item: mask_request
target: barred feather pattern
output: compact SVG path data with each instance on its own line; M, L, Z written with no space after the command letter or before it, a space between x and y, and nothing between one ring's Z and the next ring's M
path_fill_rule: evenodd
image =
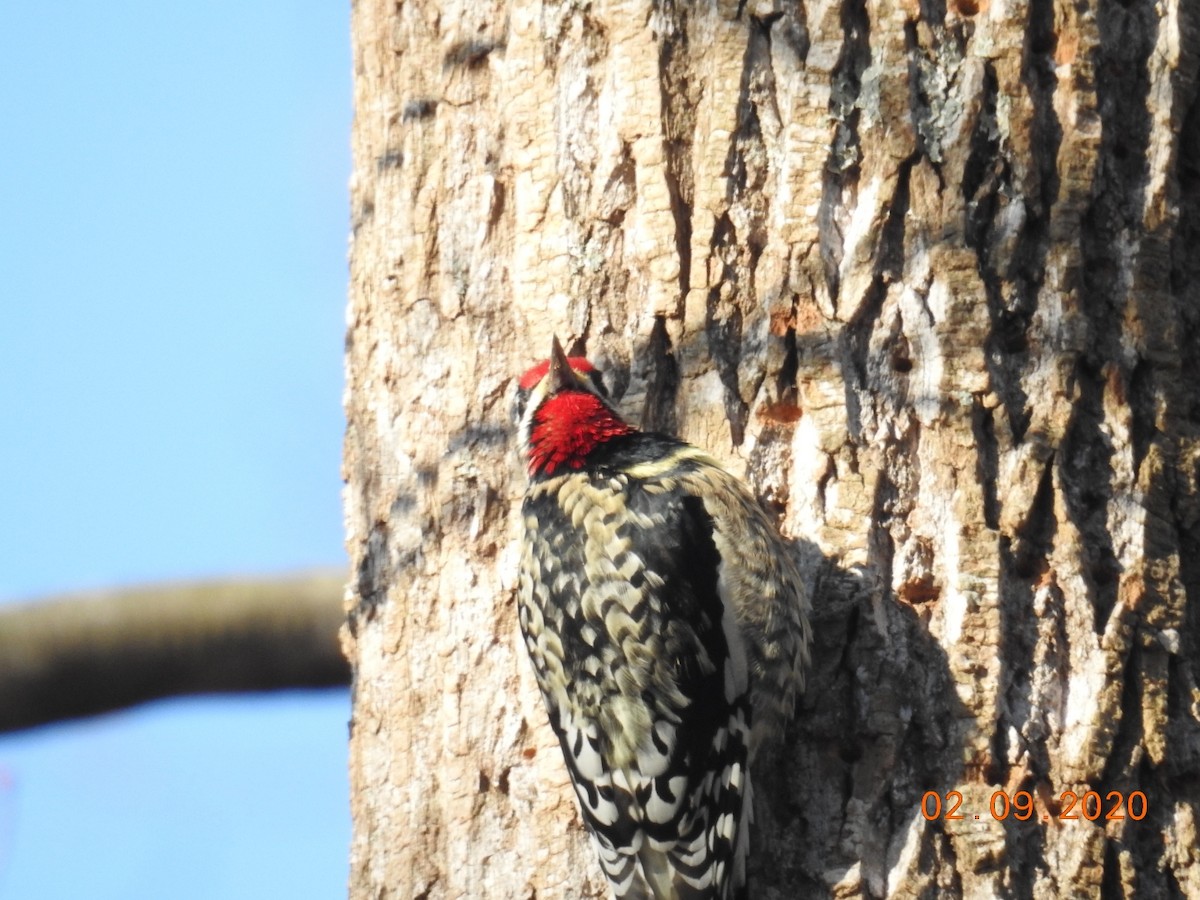
M524 540L518 596L521 629L589 831L615 897L633 900L721 900L744 896L752 801L751 766L762 748L779 738L801 686L808 645L808 603L799 574L773 525L745 486L696 448L663 436L631 432L593 449L580 470L532 478L523 504Z

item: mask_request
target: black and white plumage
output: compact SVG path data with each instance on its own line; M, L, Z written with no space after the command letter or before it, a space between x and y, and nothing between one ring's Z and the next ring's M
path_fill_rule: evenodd
M720 900L744 896L752 799L750 767L760 747L779 738L800 689L808 642L808 604L798 572L777 532L745 486L697 448L669 437L636 431L610 407L595 369L584 358L567 359L555 339L551 359L529 370L520 381L517 405L522 446L530 477L522 508L524 530L519 603L521 629L588 828L615 896L632 900Z

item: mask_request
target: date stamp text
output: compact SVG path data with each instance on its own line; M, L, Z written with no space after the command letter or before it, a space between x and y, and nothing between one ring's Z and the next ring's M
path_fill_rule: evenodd
M1022 790L1012 793L1002 790L993 792L986 813L963 810L963 796L959 791L951 790L943 794L928 790L921 798L921 813L927 821L942 820L980 819L986 815L995 820L1002 821L1011 817L1019 821L1039 820L1043 822L1085 819L1089 821L1133 820L1140 821L1146 817L1148 807L1146 795L1140 790L1132 791L1127 795L1120 791L1110 791L1102 797L1098 791L1087 791L1082 794L1067 790L1060 793L1059 808L1054 814L1044 808L1039 811L1030 792Z

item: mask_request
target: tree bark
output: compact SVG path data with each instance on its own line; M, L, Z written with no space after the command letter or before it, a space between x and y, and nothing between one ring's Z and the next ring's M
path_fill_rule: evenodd
M345 645L357 675L351 748L353 897L604 897L604 890L527 662L515 636L516 511L523 485L507 415L515 375L547 353L552 332L604 369L622 410L643 427L680 433L746 476L780 521L814 582L817 648L778 790L756 834L756 897L1200 897L1200 593L1200 114L1196 105L1197 11L1191 4L844 0L829 2L438 3L359 0L354 7L355 106L346 456L348 545L355 574Z
M174 584L46 598L33 603L0 607L0 732L104 712L168 696L346 685L350 674L336 637L343 618L341 602L345 580L343 573L312 573L285 578L224 580Z

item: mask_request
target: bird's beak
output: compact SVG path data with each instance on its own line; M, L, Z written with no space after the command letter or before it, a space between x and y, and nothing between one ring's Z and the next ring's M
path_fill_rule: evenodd
M550 357L550 365L548 373L549 380L548 385L551 394L575 384L576 380L570 365L558 339L554 335Z

